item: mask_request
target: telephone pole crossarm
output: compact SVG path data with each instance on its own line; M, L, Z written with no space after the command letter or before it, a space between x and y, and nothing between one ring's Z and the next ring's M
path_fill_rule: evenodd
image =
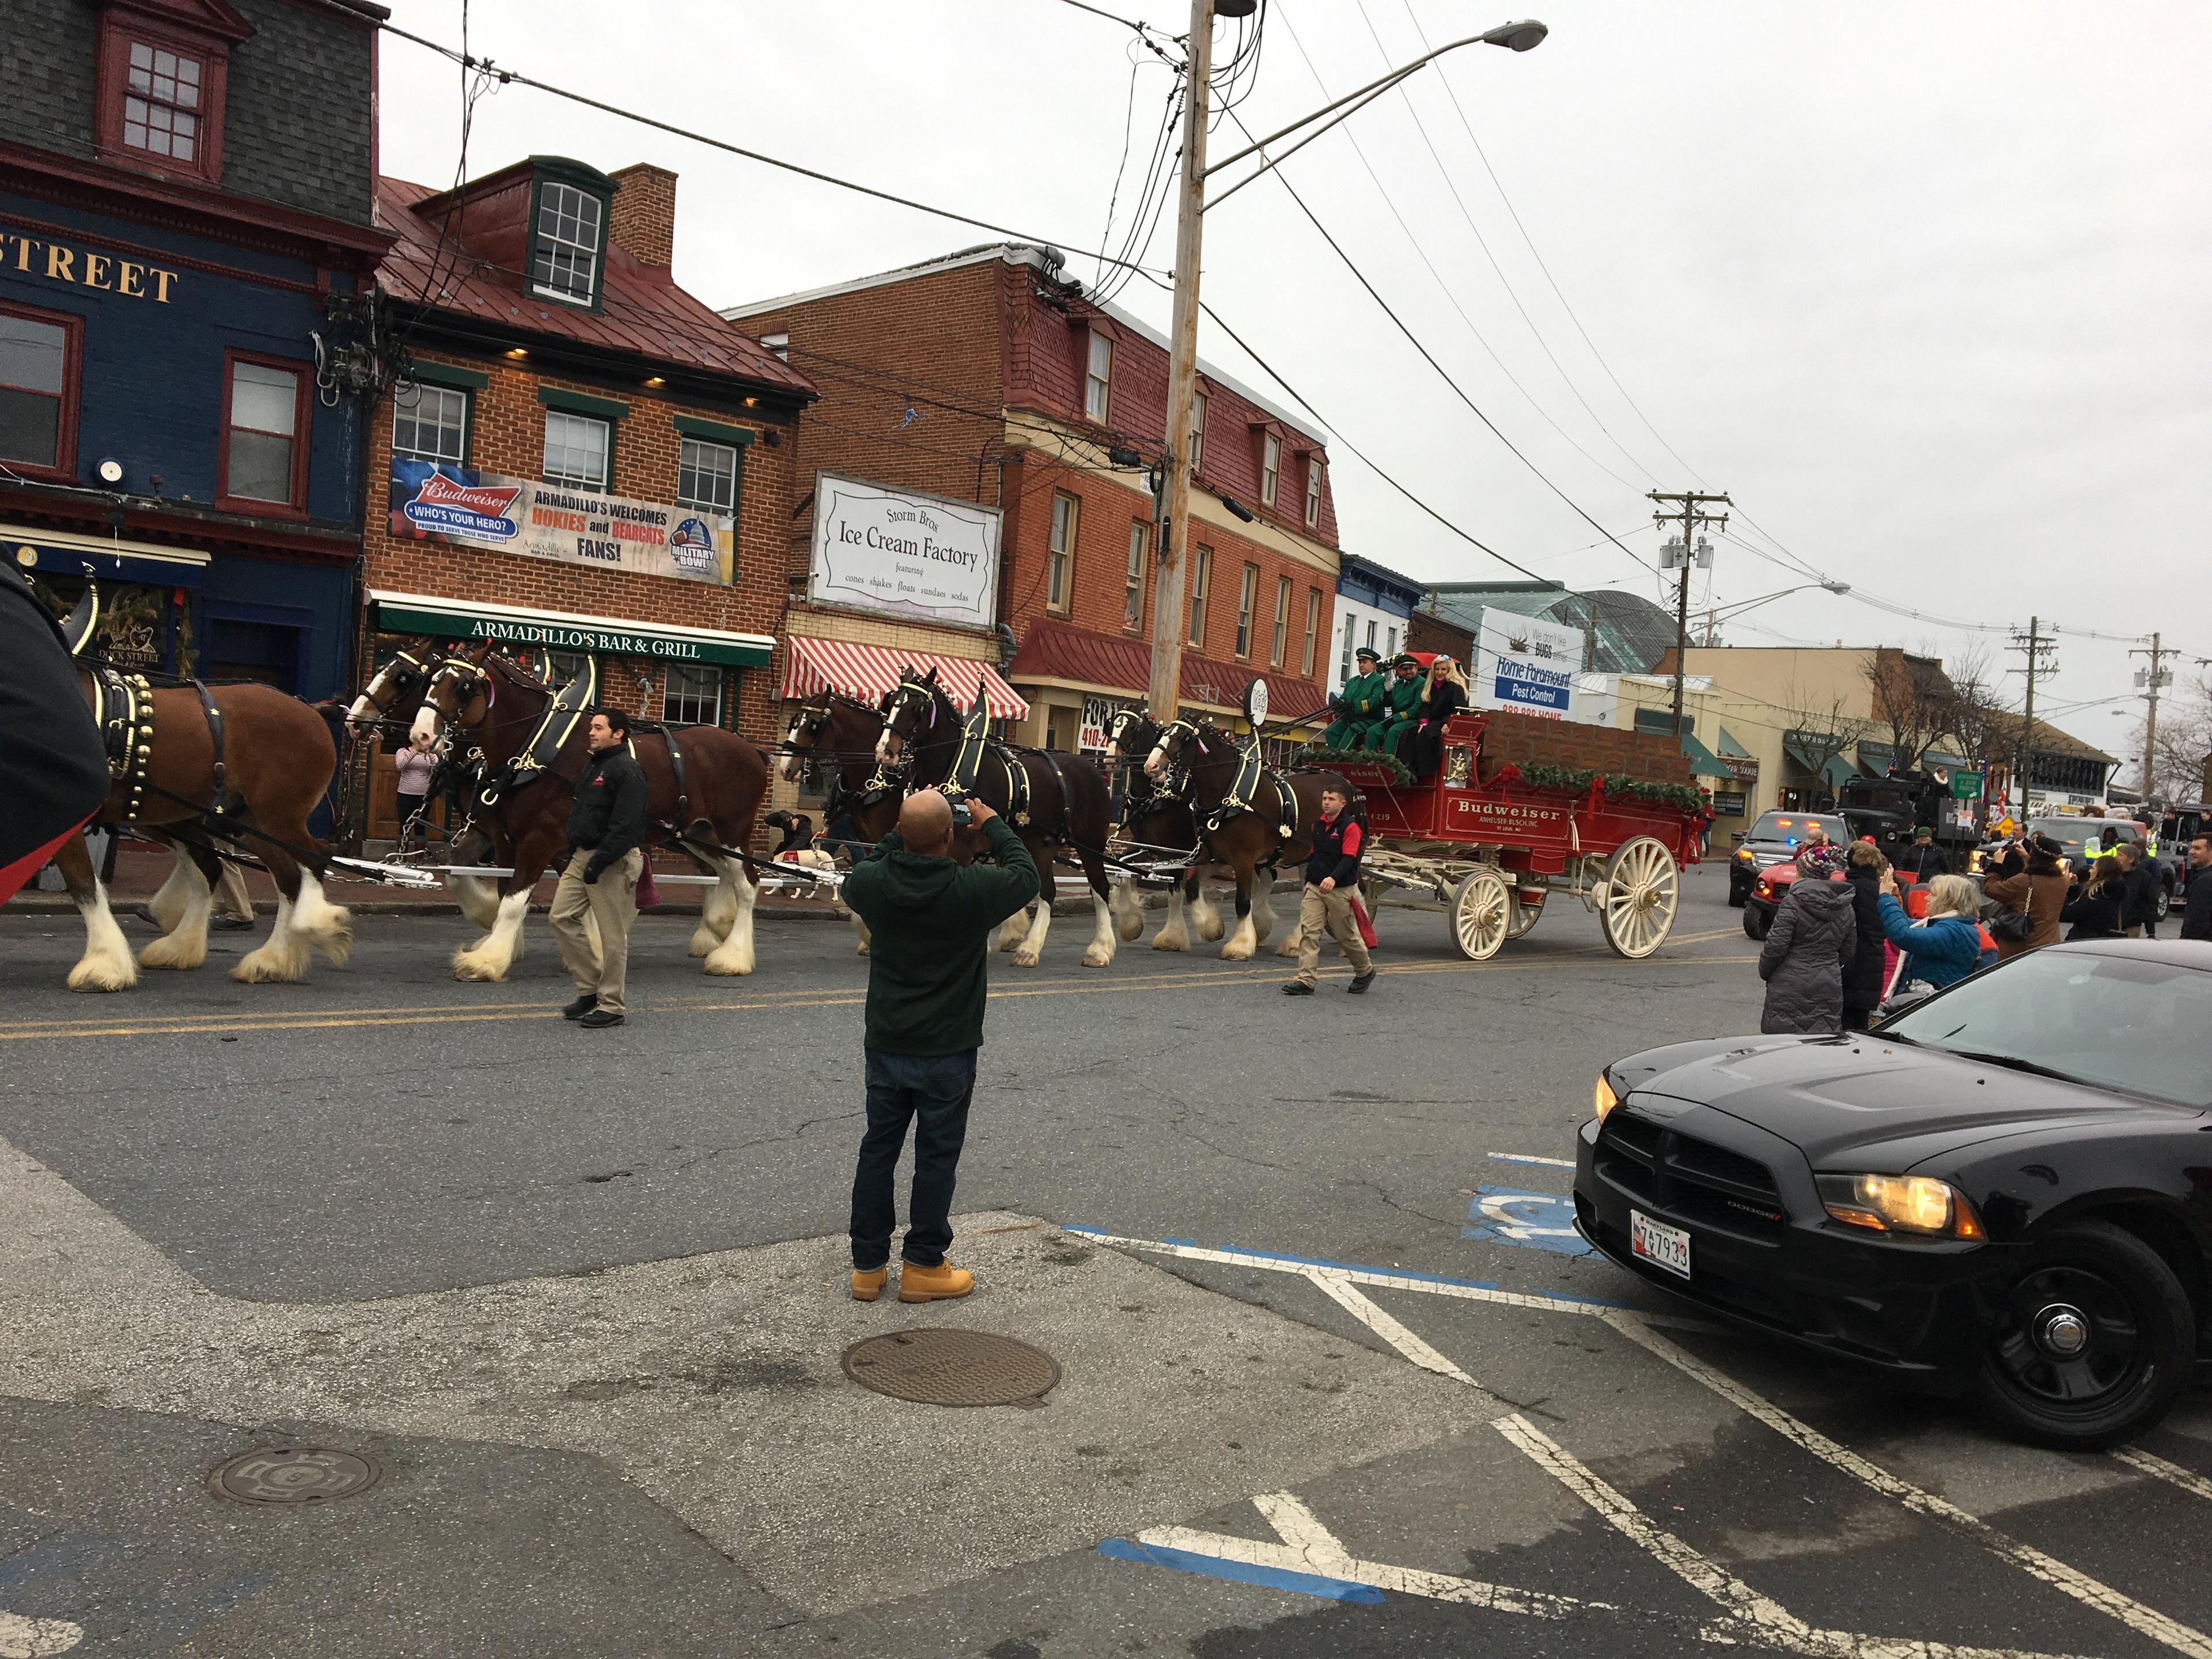
M1688 637L1689 587L1698 531L1709 526L1725 530L1728 514L1711 514L1703 509L1712 504L1733 507L1727 493L1651 491L1647 496L1655 501L1676 503L1676 512L1656 511L1655 521L1680 526L1680 574L1677 598L1677 629L1672 709L1673 730L1679 742L1685 730L1684 713Z

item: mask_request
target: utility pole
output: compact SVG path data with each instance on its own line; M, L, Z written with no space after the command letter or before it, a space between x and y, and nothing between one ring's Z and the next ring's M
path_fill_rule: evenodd
M2045 653L2055 651L2055 641L2040 634L2039 617L2032 617L2030 629L2024 634L2016 629L2013 630L2013 643L2007 648L2025 653L2026 665L2025 672L2026 689L2021 736L2014 763L2013 781L2018 793L2023 817L2028 811L2027 763L2032 757L2035 694L2039 677L2049 678L2057 672L2055 661L2046 661Z
M1191 471L1189 450L1197 371L1196 340L1214 0L1192 0L1188 47L1188 67L1182 149L1163 490L1155 534L1155 597L1148 692L1148 711L1162 724L1174 720L1180 711L1180 665L1187 629L1184 592Z
M2142 786L2144 804L2148 808L2153 787L2159 696L2161 685L2171 682L2171 671L2160 668L2162 656L2171 654L2162 652L2161 633L2154 631L2149 648L2130 650L2130 656L2147 656L2149 659L2148 670L2136 670L2136 684L2148 686L2148 708L2142 761Z
M1654 518L1659 524L1679 524L1680 546L1677 611L1676 665L1673 691L1673 730L1678 739L1683 734L1690 580L1698 531L1708 525L1724 529L1728 514L1710 514L1701 510L1710 502L1732 506L1729 495L1694 492L1666 493L1653 491L1647 495L1655 501L1676 503L1677 512L1655 512Z

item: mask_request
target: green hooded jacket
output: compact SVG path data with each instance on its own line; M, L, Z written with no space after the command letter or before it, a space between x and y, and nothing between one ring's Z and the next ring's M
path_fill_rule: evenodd
M907 852L895 830L849 874L842 887L843 901L870 928L870 970L864 1039L867 1048L889 1054L925 1056L958 1054L981 1045L988 984L986 965L993 929L1037 896L1040 879L1030 854L1003 819L993 818L982 829L998 865L960 866L950 856L923 856Z

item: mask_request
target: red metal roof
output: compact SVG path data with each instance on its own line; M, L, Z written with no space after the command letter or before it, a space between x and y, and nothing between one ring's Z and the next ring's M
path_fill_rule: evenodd
M379 179L374 222L398 240L379 268L379 281L388 294L505 332L523 331L556 336L684 370L730 375L762 387L809 399L818 394L806 378L678 286L666 268L642 264L610 239L606 247L602 310L597 313L528 295L520 271L474 255L460 241L458 214L441 244L439 226L413 210L439 191L388 176Z
M933 667L955 706L965 710L972 705L980 676L986 688L987 707L993 718L1020 719L1027 716L1030 706L988 665L977 660L804 635L788 635L781 696L787 700L810 699L825 686L876 702L899 683L903 670L909 665L926 673Z
M1056 679L1114 689L1141 698L1150 679L1149 642L1134 637L1109 635L1047 617L1031 623L1008 672L1015 678ZM1246 686L1256 677L1267 682L1272 719L1284 720L1317 708L1325 699L1320 686L1295 676L1218 660L1188 653L1182 659L1181 692L1184 702L1224 712L1239 709Z

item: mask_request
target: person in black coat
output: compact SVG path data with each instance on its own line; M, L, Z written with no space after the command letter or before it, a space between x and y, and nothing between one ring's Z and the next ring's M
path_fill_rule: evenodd
M1854 953L1844 971L1844 1030L1866 1030L1881 1001L1886 973L1885 933L1879 906L1880 880L1891 868L1872 842L1854 842L1848 854L1846 879L1851 889L1857 943Z
M1932 827L1923 824L1916 830L1913 845L1901 852L1896 861L1896 868L1912 873L1918 881L1924 883L1936 876L1951 872L1948 855L1934 844Z
M2116 860L2098 860L2087 880L2060 911L2059 921L2070 925L2066 943L2119 937L2124 926L2123 919L2128 896L2126 879Z
M2122 917L2124 931L2127 936L2155 939L2162 878L2154 860L2146 858L2139 843L2127 842L2120 844L2114 855L2123 872L2125 892Z
M2192 839L2188 848L2188 883L2180 937L2185 940L2212 940L2212 834L2200 833Z
M1468 706L1468 689L1463 674L1450 657L1440 654L1432 660L1417 726L1404 746L1418 783L1431 780L1440 767L1444 723L1452 714L1463 710Z

